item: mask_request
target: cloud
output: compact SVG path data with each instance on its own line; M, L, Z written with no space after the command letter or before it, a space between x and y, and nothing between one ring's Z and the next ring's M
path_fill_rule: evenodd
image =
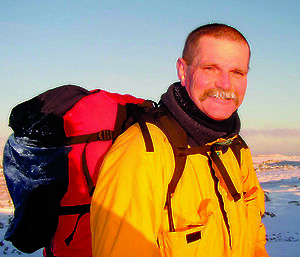
M281 137L300 137L300 129L293 129L285 128L281 128L279 129L244 129L241 134L247 137L256 136L262 136Z
M254 155L261 154L273 154L296 155L300 155L300 129L279 128L281 129L246 129L241 132L242 137L244 138L250 147Z

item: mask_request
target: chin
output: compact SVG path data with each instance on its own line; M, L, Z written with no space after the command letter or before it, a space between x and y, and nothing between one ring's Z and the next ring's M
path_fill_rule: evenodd
M218 112L212 112L206 113L207 116L215 120L223 120L227 119L234 113L236 109L235 110L226 112L223 111L225 110Z
M207 98L205 101L201 102L201 105L199 102L198 108L209 117L215 120L223 120L227 119L236 111L238 106L232 101L229 101L219 100Z
M221 117L209 117L217 121L221 121L222 120L228 119L230 116L225 116L227 117L223 116Z

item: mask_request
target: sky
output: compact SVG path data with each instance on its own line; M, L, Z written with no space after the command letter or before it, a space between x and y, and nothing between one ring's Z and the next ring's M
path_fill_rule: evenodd
M275 153L289 155L300 155L300 86L299 82L300 50L300 2L296 0L276 1L278 0L252 1L224 0L204 1L153 0L149 1L92 1L64 0L40 1L21 1L0 0L0 84L1 88L0 115L0 138L2 146L8 136L12 132L8 126L9 115L12 108L17 104L53 87L65 84L75 84L90 89L98 88L114 92L127 93L157 101L162 93L174 82L178 81L175 64L177 59L181 54L185 39L189 32L201 25L211 22L219 22L234 26L244 34L250 43L252 51L247 93L243 104L239 110L242 126L241 133L248 143L254 155Z

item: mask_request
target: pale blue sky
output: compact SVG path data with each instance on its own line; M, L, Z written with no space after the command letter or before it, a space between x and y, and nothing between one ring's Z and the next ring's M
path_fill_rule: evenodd
M299 82L300 50L300 1L239 1L235 0L195 1L179 1L175 0L165 1L92 1L57 1L22 1L0 0L0 75L1 95L0 132L3 140L10 133L7 123L10 110L16 104L54 86L69 83L85 86L89 89L98 88L124 93L129 93L142 97L157 100L170 84L177 80L175 62L180 55L187 34L199 25L209 22L222 22L236 27L248 38L252 50L251 69L249 75L248 90L244 103L240 109L243 134L251 147L254 154L269 153L296 154L300 155L300 87Z

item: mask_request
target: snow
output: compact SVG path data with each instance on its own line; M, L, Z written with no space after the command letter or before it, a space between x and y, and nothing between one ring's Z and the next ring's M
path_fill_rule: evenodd
M275 155L273 156L259 156L254 159L254 164L257 171L258 178L266 195L266 212L263 221L266 228L268 241L266 247L270 256L275 257L300 257L300 172L300 156L288 156Z
M268 252L271 257L296 257L300 256L300 156L266 155L260 155L253 158L255 168L260 182L266 196L266 212L263 218L267 233L267 243L266 247ZM3 239L4 234L6 230L8 221L12 211L12 206L7 197L7 192L1 190L0 199L0 256L7 256L11 257L20 256L31 256L33 257L42 256L41 250L32 254L24 254L15 249L11 244ZM4 178L1 176L0 183L4 184Z

